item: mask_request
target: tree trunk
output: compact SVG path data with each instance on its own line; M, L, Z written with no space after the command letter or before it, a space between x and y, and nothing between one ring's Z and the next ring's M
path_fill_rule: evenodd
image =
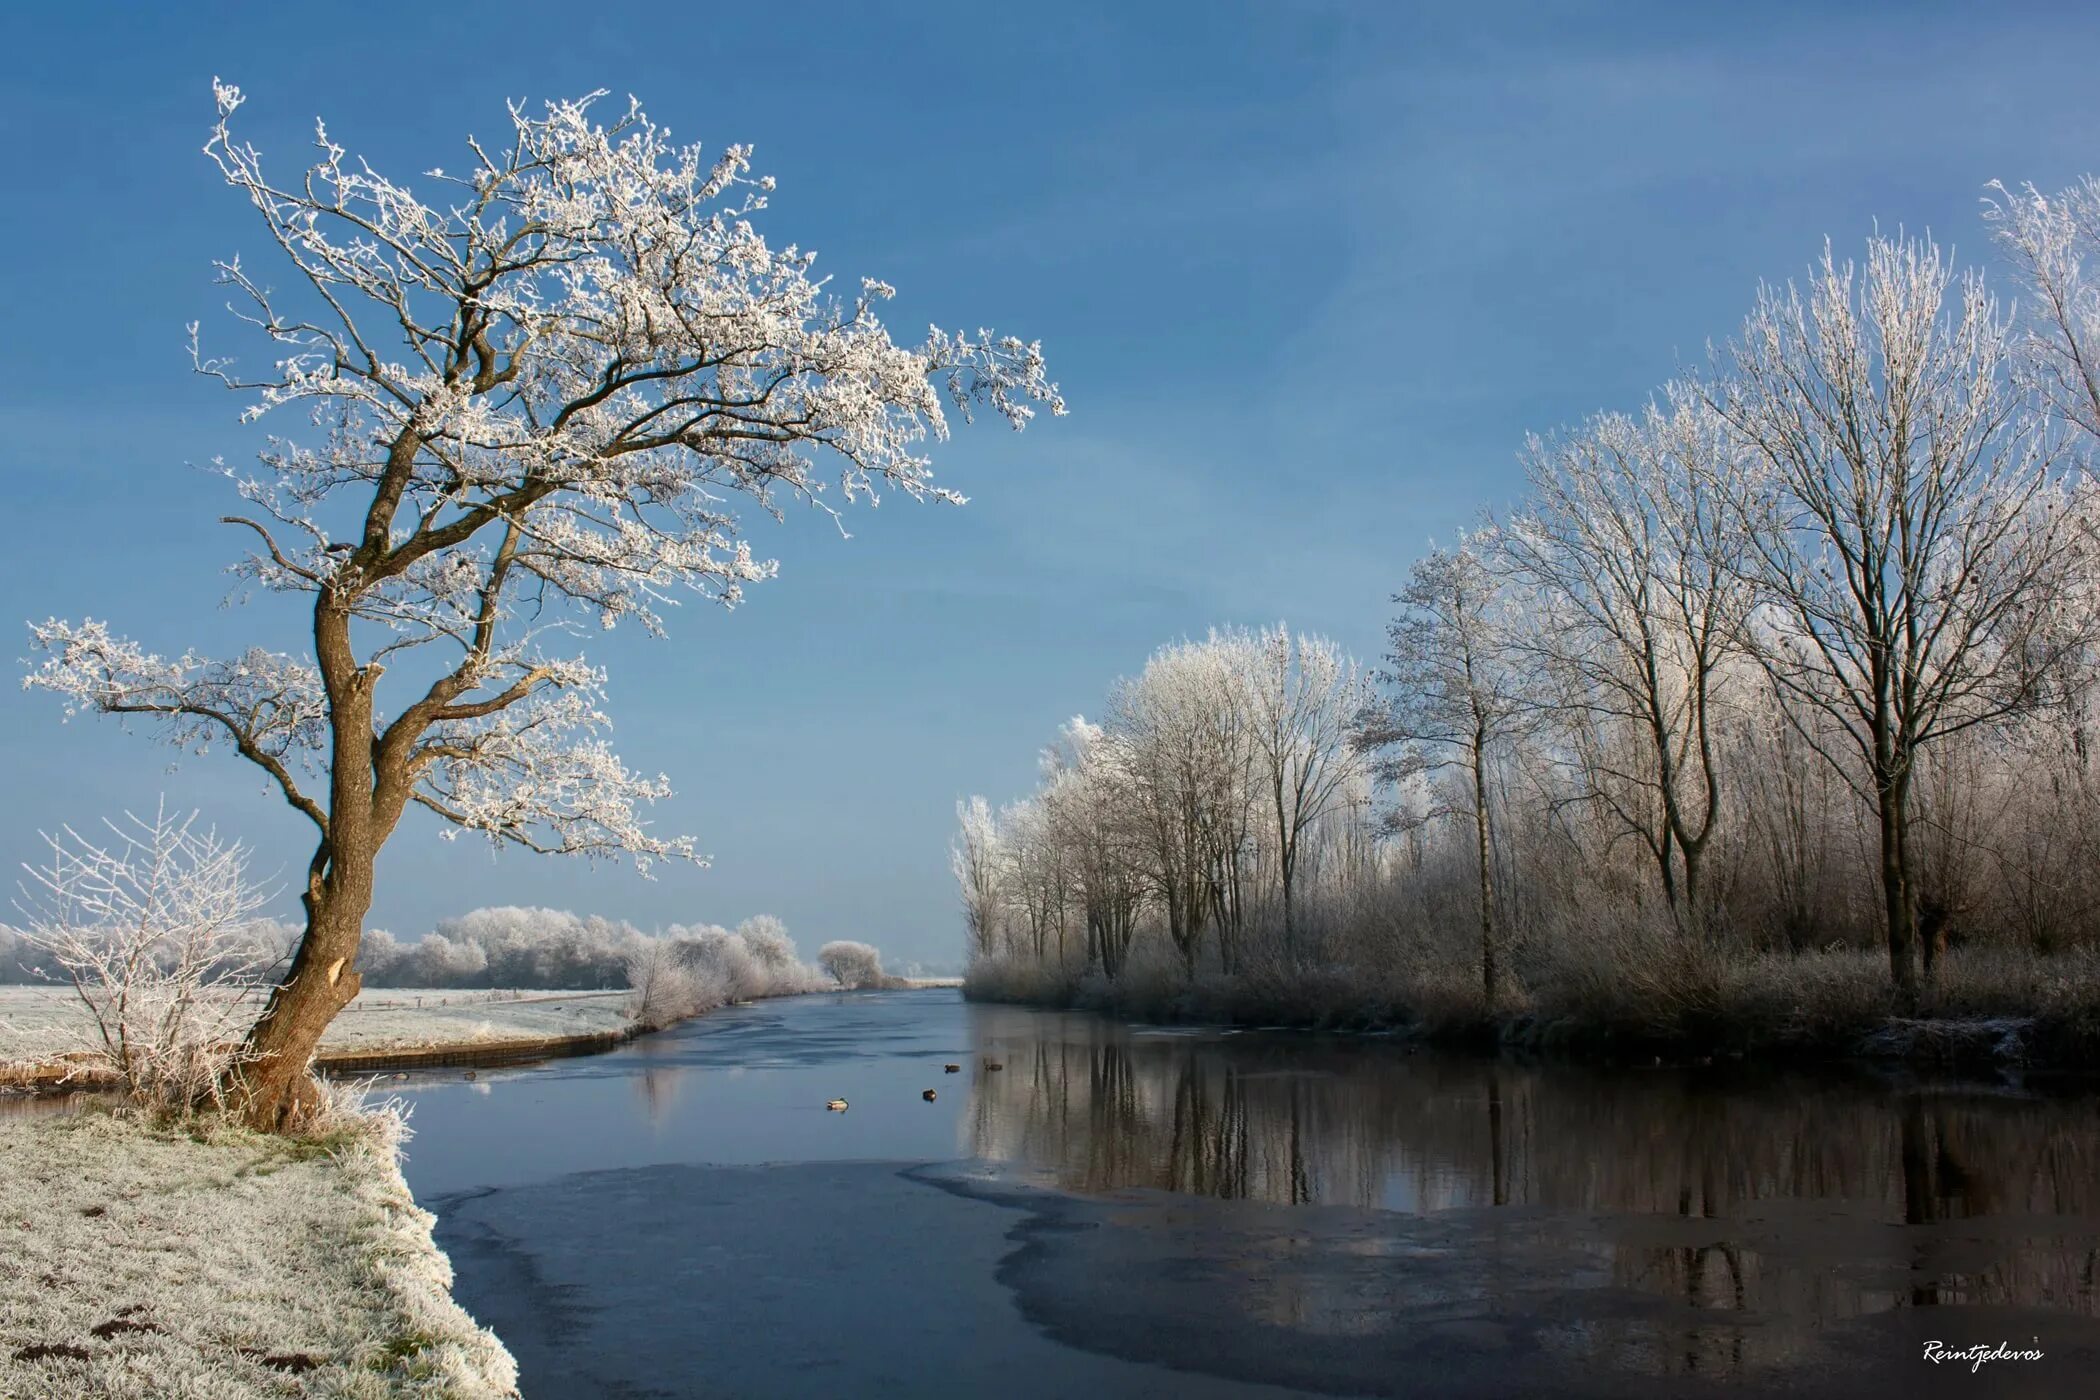
M1292 862L1286 855L1282 868L1282 885L1284 944L1287 959L1294 968L1301 964L1297 943L1295 920Z
M1892 980L1907 1006L1915 1001L1918 989L1914 942L1916 920L1910 885L1906 811L1908 786L1901 775L1890 775L1878 783L1881 848L1881 869Z
M1704 844L1696 845L1680 840L1679 846L1683 872L1682 889L1681 927L1688 942L1696 947L1704 942L1704 923L1700 886L1700 868Z
M408 795L401 758L374 752L372 689L381 668L359 668L351 649L348 606L325 593L315 608L316 659L328 693L332 745L327 826L309 868L303 899L307 925L287 977L274 991L246 1041L247 1056L230 1072L229 1095L250 1127L267 1132L295 1131L319 1102L309 1067L327 1025L357 994L362 981L353 968L373 896L375 860Z
M1187 975L1194 977L1196 954L1195 913L1178 878L1170 877L1166 884L1165 894L1167 907L1170 941L1180 955Z
M246 1048L250 1058L234 1068L233 1098L246 1124L260 1132L282 1132L295 1129L319 1102L309 1069L322 1036L334 1017L358 995L361 975L352 970L361 940L363 913L369 902L369 876L363 902L326 894L312 906L307 927L286 980L273 991L263 1013L248 1035Z
M1922 965L1922 980L1928 991L1935 985L1940 957L1946 952L1949 930L1953 920L1953 912L1942 899L1929 895L1918 903L1918 944Z
M1484 769L1484 733L1476 731L1472 755L1472 773L1475 801L1474 805L1479 881L1481 959L1484 994L1490 1012L1495 1008L1498 991L1498 974L1495 948L1490 845Z
M1488 1097L1488 1120L1491 1160L1491 1203L1497 1207L1509 1204L1509 1178L1506 1159L1503 1108L1500 1090L1499 1076L1492 1068L1489 1072Z

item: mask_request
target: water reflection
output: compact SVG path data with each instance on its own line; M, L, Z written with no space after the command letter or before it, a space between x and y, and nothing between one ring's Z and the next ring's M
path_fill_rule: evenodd
M1004 1059L1005 1073L983 1076L971 1109L972 1150L1063 1189L1096 1196L1159 1190L1239 1202L1354 1208L1333 1239L1308 1218L1256 1227L1256 1258L1233 1303L1247 1317L1296 1329L1379 1331L1396 1313L1470 1299L1452 1315L1497 1328L1496 1296L1540 1286L1539 1308L1586 1293L1580 1314L1531 1338L1540 1346L1651 1374L1737 1373L1796 1360L1815 1330L1878 1317L1907 1332L1898 1310L1954 1306L1994 1309L1989 1336L2046 1315L2090 1338L2100 1257L2100 1119L2090 1102L1948 1087L1904 1090L1825 1076L1532 1067L1405 1051L1398 1045L1289 1036L1157 1033L1094 1019L984 1010L975 1022L981 1053ZM1335 1254L1411 1256L1407 1266L1336 1271ZM1471 1271L1426 1262L1449 1249L1472 1257Z
M100 1101L102 1096L85 1091L64 1093L37 1094L0 1091L0 1119L59 1116L78 1113L89 1104Z
M684 1072L680 1067L658 1064L644 1064L632 1079L646 1119L652 1127L660 1128L677 1104L684 1079Z

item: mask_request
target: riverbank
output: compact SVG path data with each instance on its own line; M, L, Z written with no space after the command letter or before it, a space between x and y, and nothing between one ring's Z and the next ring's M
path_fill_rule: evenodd
M626 1042L640 1031L630 1016L630 991L474 991L390 988L364 992L329 1026L315 1063L320 1072L341 1076L437 1068L495 1067L604 1051ZM80 1048L91 1033L72 990L58 987L0 987L0 1089L41 1091L107 1087L112 1077L94 1067Z
M515 1397L516 1367L505 1347L451 1300L452 1267L430 1238L434 1217L416 1206L398 1168L399 1121L378 1116L325 1140L300 1142L224 1128L196 1132L154 1129L129 1115L94 1110L0 1118L0 1221L9 1245L0 1255L0 1395L83 1397L332 1395L351 1397Z
M330 1025L313 1063L318 1073L339 1078L426 1070L513 1067L549 1060L602 1053L731 1003L710 1002L685 1008L659 1022L643 1023L634 1018L630 990L549 992L389 989L364 993ZM78 1004L69 988L0 988L0 1093L53 1093L115 1088L115 1073L96 1065L90 1051L55 1047L87 1043ZM897 990L963 986L960 978L919 980ZM757 998L811 994L812 989Z
M2100 1061L2100 957L2013 958L1955 951L1945 957L1935 986L1906 1008L1889 986L1886 961L1865 952L1827 952L1651 962L1632 970L1566 977L1504 995L1490 1008L1473 977L1418 969L1369 976L1344 968L1190 977L1171 967L1136 965L1118 979L997 964L974 967L963 988L970 1000L1100 1012L1136 1021L1396 1034L1435 1044L1516 1050L1601 1060L1654 1060L1689 1063L1724 1057L1781 1060L1861 1059L1964 1072L2090 1072Z

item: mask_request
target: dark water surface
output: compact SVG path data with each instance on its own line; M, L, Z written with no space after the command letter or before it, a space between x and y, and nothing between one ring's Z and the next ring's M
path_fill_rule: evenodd
M603 1057L406 1085L416 1108L407 1174L457 1268L457 1297L518 1354L527 1397L1183 1396L2095 1396L2100 1386L2100 1100L1967 1086L1899 1086L1847 1075L1535 1067L1422 1052L1379 1039L1144 1029L1084 1016L965 1005L953 990L799 998L725 1010ZM1925 1361L1933 1341L2042 1351L2041 1360Z

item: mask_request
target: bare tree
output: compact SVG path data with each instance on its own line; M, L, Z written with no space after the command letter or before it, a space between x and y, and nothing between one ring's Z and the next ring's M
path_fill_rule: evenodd
M1143 898L1140 870L1126 816L1135 798L1123 749L1100 728L1077 715L1060 727L1058 741L1042 756L1050 837L1066 849L1087 936L1086 966L1114 979L1124 968Z
M310 412L318 441L272 440L237 486L251 510L228 519L258 543L237 571L254 584L311 598L310 653L162 658L94 623L48 622L32 630L46 661L29 679L80 709L155 717L185 747L221 741L261 768L318 837L301 889L306 928L293 964L252 1031L238 1087L249 1121L268 1130L287 1126L313 1099L306 1067L326 1025L359 989L354 967L380 849L412 803L460 829L541 851L691 859L690 841L651 834L637 809L669 791L664 781L628 770L605 742L601 671L541 649L550 624L579 617L660 631L660 611L683 589L728 604L775 567L753 557L724 501L739 496L768 511L822 497L817 455L829 452L847 502L889 485L916 499L962 500L933 482L922 443L947 434L942 399L963 413L986 403L1020 428L1038 403L1063 411L1036 345L933 331L917 349L894 344L875 313L891 289L871 279L842 301L811 275L813 254L770 246L753 225L772 183L749 176L749 149L733 145L711 162L671 141L632 104L605 126L592 124L592 99L510 111L508 150L469 141L465 173L426 175L434 201L354 160L317 125L318 158L301 178L279 185L228 125L242 94L216 83L219 118L205 149L226 181L252 204L295 286L282 295L237 259L219 265L277 366L254 379L196 351L199 370L250 396L249 419L286 407Z
M1997 181L1988 186L1984 214L1999 244L2034 295L2021 365L2044 402L2065 420L2081 428L2091 443L2100 444L2100 280L2086 264L2100 256L2100 178L2089 176L2052 197L2027 184L2016 194Z
M1837 810L1852 801L1841 777L1819 755L1823 746L1806 741L1796 720L1815 722L1816 715L1792 716L1777 688L1761 673L1745 707L1745 722L1735 733L1733 772L1745 814L1745 830L1766 883L1766 908L1788 951L1798 953L1811 950L1837 920L1832 884L1840 859L1831 842Z
M1054 932L1057 943L1055 966L1065 966L1064 930L1070 894L1065 845L1054 838L1045 803L1031 798L1003 808L998 824L1004 835L1005 898L1025 926L1029 951L1039 966L1051 963L1050 942Z
M1239 799L1226 744L1234 702L1234 679L1226 654L1229 646L1215 637L1208 643L1185 642L1155 651L1138 677L1118 683L1110 695L1110 731L1123 754L1135 802L1127 811L1141 836L1151 881L1167 917L1168 934L1187 971L1194 972L1214 902L1210 896L1211 834L1224 819L1221 810Z
M1286 957L1300 957L1295 901L1300 862L1307 833L1332 810L1361 766L1360 750L1354 745L1355 728L1374 695L1358 667L1330 640L1277 626L1252 637L1245 648L1250 717L1248 728L1258 776L1267 797L1278 860Z
M1004 864L998 823L988 802L980 795L956 802L958 833L950 846L950 866L961 895L966 926L973 954L983 956L994 951L1003 891Z
M1406 588L1392 599L1401 609L1388 629L1390 650L1378 678L1388 694L1384 706L1367 718L1359 739L1368 751L1383 751L1378 769L1388 782L1401 785L1454 768L1463 773L1465 798L1459 806L1429 809L1419 815L1463 814L1471 823L1476 858L1482 988L1491 1007L1500 994L1491 831L1489 767L1493 750L1513 733L1516 722L1534 703L1510 660L1506 606L1484 555L1492 540L1468 536L1451 550L1433 550L1416 563Z
M1889 957L1895 984L1908 994L1917 988L1916 893L1909 830L1911 785L1920 751L1944 737L2025 709L2070 642L2054 625L2053 610L2078 556L2058 459L2039 427L2024 421L2006 371L2011 335L1977 273L1956 276L1930 240L1872 238L1863 268L1838 264L1827 247L1807 290L1765 288L1707 398L1749 449L1747 469L1734 484L1747 548L1741 557L1761 605L1746 635L1789 706L1827 717L1850 751L1831 752L1820 725L1802 729L1876 812Z
M69 828L47 836L48 865L29 869L18 906L29 920L22 937L59 967L93 1024L92 1057L113 1072L131 1099L159 1111L183 1115L203 1107L220 1106L226 1071L241 1059L240 1033L252 1018L274 954L254 937L253 922L268 896L247 879L247 850L199 827L197 814L174 818L163 809L151 819L109 823L110 840L91 841Z
M1701 874L1722 810L1721 689L1747 610L1748 592L1733 562L1740 549L1720 484L1735 474L1737 447L1723 422L1692 394L1676 388L1638 419L1602 414L1568 437L1551 442L1533 439L1526 454L1533 499L1503 530L1501 555L1540 605L1535 625L1522 634L1543 665L1563 678L1562 704L1584 718L1631 731L1640 760L1631 771L1600 755L1586 773L1588 794L1638 837L1655 864L1665 898L1680 927L1696 934L1703 916Z

